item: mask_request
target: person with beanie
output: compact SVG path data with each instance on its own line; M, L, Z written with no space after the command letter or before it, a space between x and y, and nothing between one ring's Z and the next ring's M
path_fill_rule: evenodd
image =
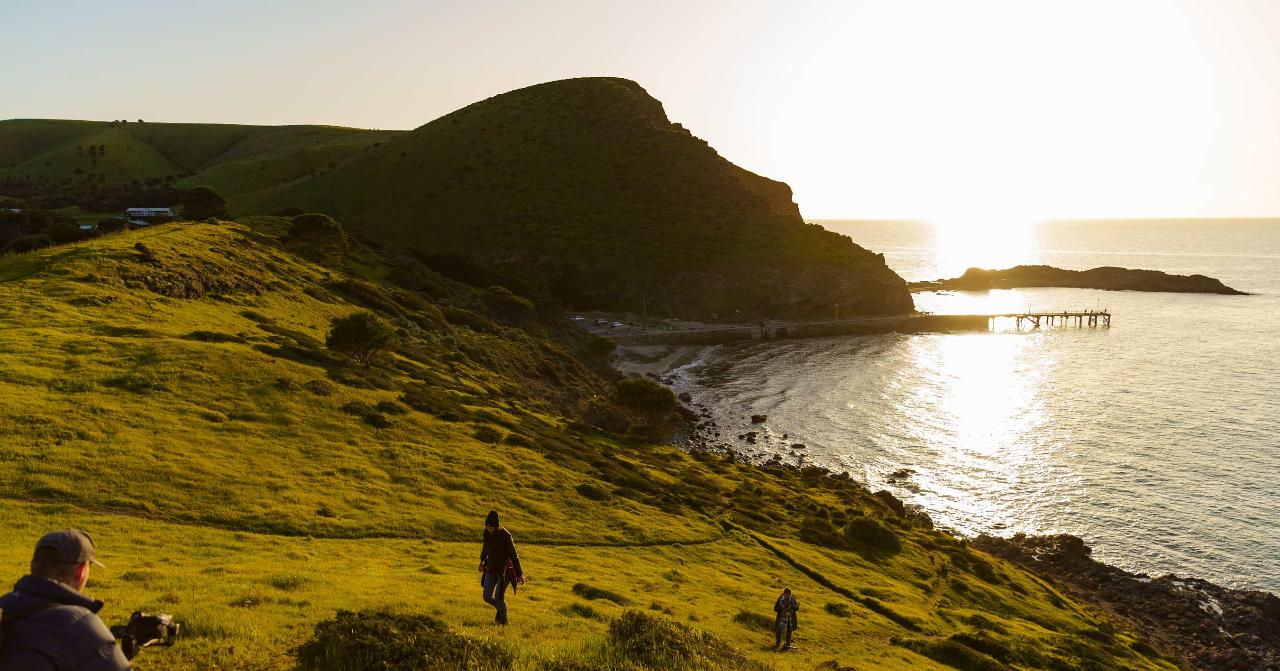
M523 573L519 557L516 551L511 533L501 525L498 513L494 510L490 510L485 520L479 569L482 574L481 581L484 601L496 609L495 622L501 625L508 625L508 613L504 595L508 584L520 585L524 583Z

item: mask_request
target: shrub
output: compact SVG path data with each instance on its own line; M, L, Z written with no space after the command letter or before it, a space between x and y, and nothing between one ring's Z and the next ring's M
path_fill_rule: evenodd
M515 656L508 648L500 643L476 639L450 631L444 623L429 616L364 611L360 612L339 611L334 619L318 623L312 638L295 650L299 671L327 671L335 669L350 671L424 671L454 669L467 669L471 671L498 671L512 668Z
M665 618L630 610L610 624L608 632L609 643L618 654L634 662L655 669L680 668L694 670L732 669L746 671L757 671L766 668L758 662L751 660L717 637Z
M984 654L953 640L934 640L920 639L898 640L894 639L893 643L940 663L964 671L1007 671L1008 667Z
M583 483L576 486L575 490L578 494L588 499L598 501L603 501L609 499L609 494L595 485L590 483Z
M319 379L315 379L307 382L303 385L309 392L317 396L331 396L336 390L336 386L325 380Z
M824 610L828 613L836 617L843 618L848 618L852 616L851 610L846 604L831 602L827 602L824 607Z
M326 344L329 348L346 353L368 367L377 356L392 349L398 341L397 333L392 326L384 320L371 312L362 311L343 317L338 317L332 321Z
M500 332L501 328L494 322L483 316L466 309L452 306L445 306L442 310L444 318L451 324L466 327L479 333L495 334Z
M488 426L479 426L474 429L473 435L477 440L486 443L494 444L500 442L502 437L501 433L497 430Z
M184 215L187 219L200 220L211 218L227 218L226 201L208 186L196 186L184 192L181 196L179 201Z
M376 428L390 428L393 424L388 418L377 412L364 415L363 419L365 423Z
M734 622L745 626L751 629L768 630L772 630L774 626L775 618L770 616L744 610L737 613L733 618Z
M619 403L625 407L645 414L664 415L674 410L677 404L675 396L670 390L658 383L648 378L637 377L620 380L615 384L616 395Z
M17 253L24 253L52 246L54 242L50 236L42 233L21 236L14 239L8 246L6 251Z
M611 602L621 606L625 606L630 604L630 600L623 596L608 590L588 585L584 583L576 583L572 588L573 593L587 600L603 600Z
M865 555L891 555L900 552L902 548L901 542L893 531L873 518L863 516L853 518L844 529L844 537L850 548Z
M488 288L485 295L485 301L491 312L500 321L517 326L526 326L536 321L537 315L532 302L525 298L515 294L505 287L495 285Z
M293 216L288 234L291 239L311 239L335 242L345 246L346 242L346 234L341 224L327 215L319 213L307 213Z

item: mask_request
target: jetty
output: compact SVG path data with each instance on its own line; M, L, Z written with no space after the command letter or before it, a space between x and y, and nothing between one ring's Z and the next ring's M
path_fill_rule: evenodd
M1009 313L989 316L989 324L993 329L997 318L1015 319L1016 328L1021 329L1024 322L1032 329L1037 329L1042 327L1067 326L1075 326L1079 328L1087 328L1110 327L1111 315L1108 310L1088 310L1084 311L1036 312Z
M687 322L675 324L645 326L621 321L627 315L612 315L607 319L583 320L583 326L592 332L612 338L620 345L700 345L705 346L755 340L792 339L894 333L910 333L996 330L1000 320L1011 320L1015 328L1032 330L1055 327L1106 328L1111 326L1111 313L1106 310L1060 311L1028 311L1021 312L982 314L917 314L847 318L840 320L808 321L785 321L765 320L754 323L718 324L698 324Z

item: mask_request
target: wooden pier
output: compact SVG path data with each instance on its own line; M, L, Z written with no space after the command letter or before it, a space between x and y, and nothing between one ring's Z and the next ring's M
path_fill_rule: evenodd
M1084 311L1038 312L1031 311L1019 313L1012 313L989 315L989 326L994 328L996 318L1015 319L1016 328L1020 330L1025 321L1031 329L1038 329L1043 327L1066 326L1074 326L1080 328L1096 328L1100 327L1109 328L1111 324L1111 313L1106 310L1088 310Z

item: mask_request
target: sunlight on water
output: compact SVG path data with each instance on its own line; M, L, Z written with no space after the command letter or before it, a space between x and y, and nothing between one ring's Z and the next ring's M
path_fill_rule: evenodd
M924 444L941 446L930 473L921 475L937 493L962 509L956 520L1001 523L1010 516L996 490L1017 488L1026 470L1036 470L1036 462L1045 458L1035 437L1044 430L1043 399L1038 391L1045 375L1045 367L1033 365L1027 349L1035 346L1033 338L960 335L945 338L916 339L910 343L910 356L916 361L912 370L935 371L935 378L926 383L916 380L910 389L908 405L916 416L932 418L929 423L922 423L916 438Z

